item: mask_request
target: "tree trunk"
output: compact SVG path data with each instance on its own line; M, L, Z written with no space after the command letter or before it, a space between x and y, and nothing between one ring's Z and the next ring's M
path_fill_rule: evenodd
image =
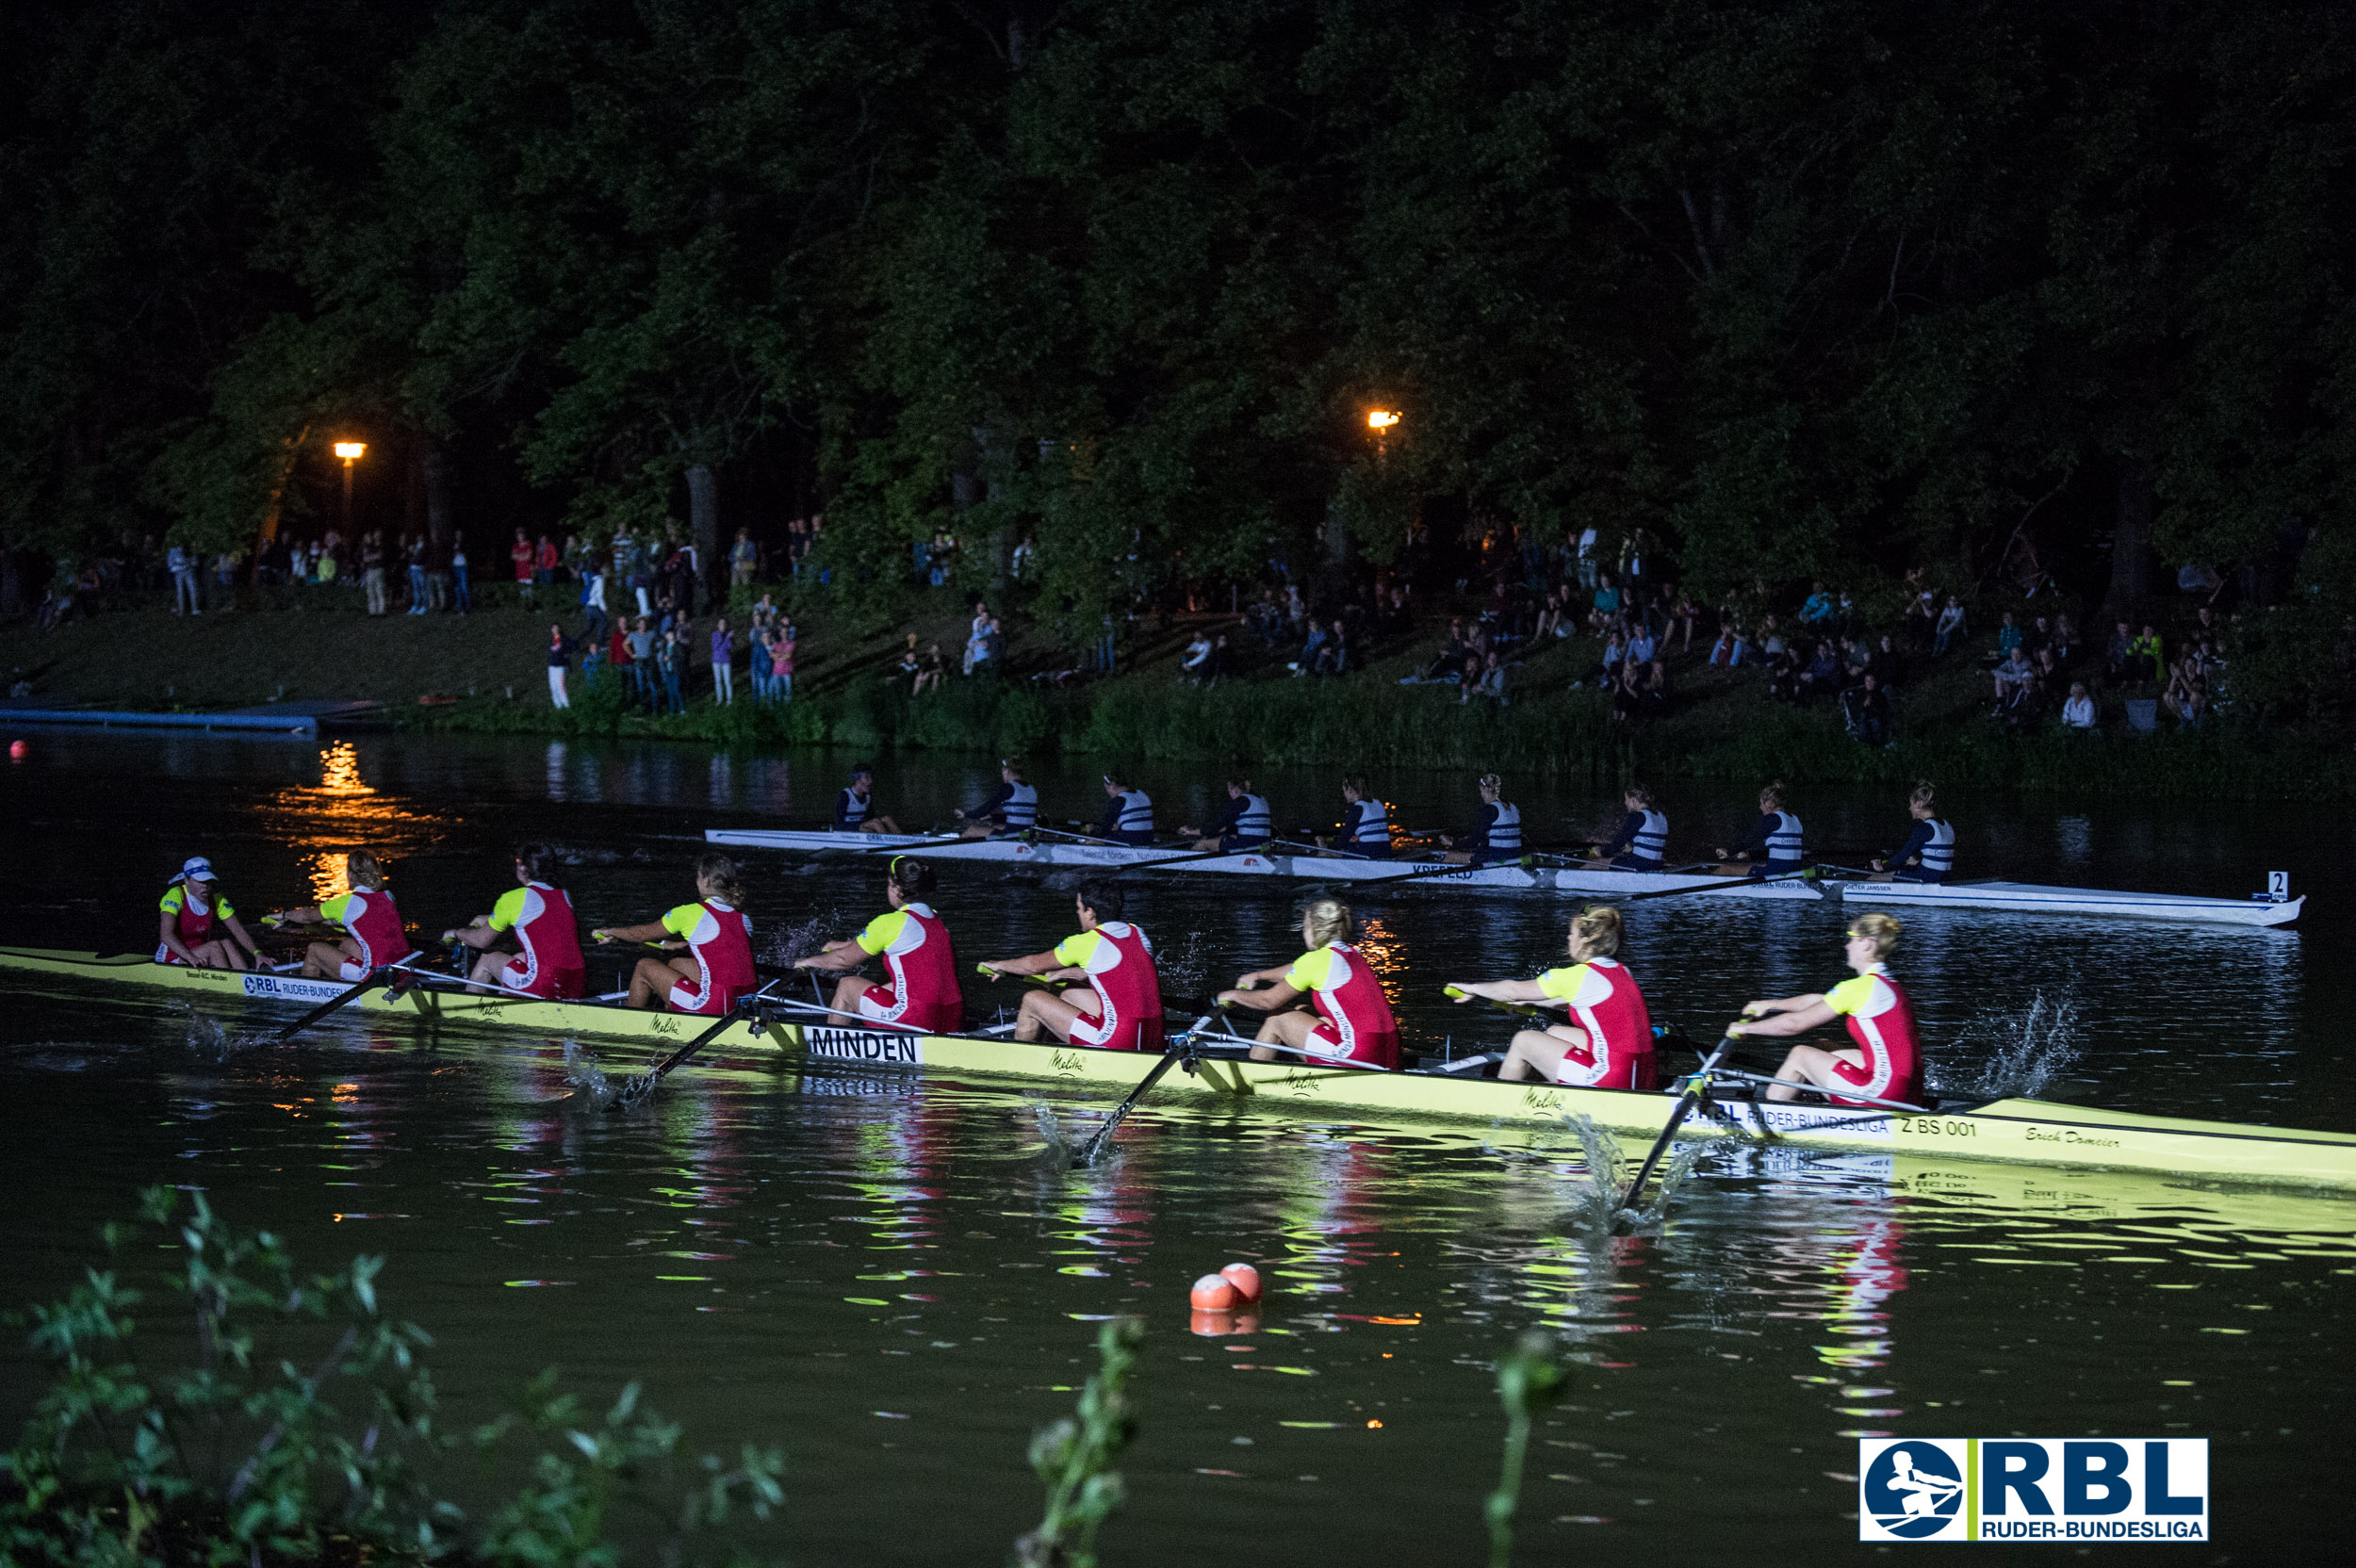
M697 463L686 468L691 508L691 535L704 584L725 605L727 566L721 547L715 473L708 464Z
M424 438L421 461L426 523L430 553L436 562L449 561L455 536L453 486L448 451L443 442L430 435Z
M2105 602L2109 618L2137 621L2146 614L2152 589L2152 553L2151 535L2154 485L2152 466L2148 459L2131 456L2120 459L2118 475L2111 580Z

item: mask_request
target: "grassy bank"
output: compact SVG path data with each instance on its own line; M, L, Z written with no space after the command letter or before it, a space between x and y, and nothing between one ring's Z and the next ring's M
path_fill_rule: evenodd
M856 749L1046 754L1346 768L1467 767L1566 775L1894 784L1926 776L1956 787L2176 797L2339 799L2356 796L2356 777L2339 747L2284 732L2250 733L2231 727L2152 735L2003 734L1980 715L1987 678L1968 655L1912 671L1897 700L1897 743L1871 749L1846 738L1831 710L1769 704L1755 674L1713 671L1691 655L1674 666L1677 691L1668 716L1639 728L1613 722L1602 694L1573 684L1595 652L1577 639L1534 651L1518 670L1512 706L1460 702L1453 687L1398 684L1423 652L1419 640L1387 649L1369 670L1339 680L1289 679L1265 659L1257 673L1204 690L1179 680L1174 664L1185 629L1146 629L1135 642L1130 674L1063 688L1026 678L1069 660L1051 645L1018 637L1006 678L960 680L917 699L889 675L900 639L805 617L794 703L756 706L741 675L736 705L712 704L708 670L693 672L687 713L657 718L636 706L618 677L572 678L573 707L555 710L546 688L547 613L507 605L466 615L367 617L336 596L246 594L240 607L186 619L156 606L129 607L43 634L24 619L0 628L0 662L42 699L92 705L202 710L296 698L375 699L403 726L465 731L675 740L745 748L828 743ZM963 640L961 610L948 602L903 629L954 650Z

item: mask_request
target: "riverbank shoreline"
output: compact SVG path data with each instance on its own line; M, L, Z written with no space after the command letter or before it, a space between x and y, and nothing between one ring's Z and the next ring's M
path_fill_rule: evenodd
M2341 746L2286 732L2242 732L2226 722L2193 731L2004 734L1980 713L1985 678L1968 654L1920 668L1898 689L1894 743L1873 748L1846 736L1832 707L1770 703L1753 673L1714 671L1692 655L1673 668L1678 689L1667 716L1637 727L1613 720L1605 694L1574 683L1594 656L1581 638L1527 651L1509 705L1464 700L1452 685L1400 683L1421 658L1416 639L1399 639L1366 670L1335 679L1285 678L1279 664L1205 688L1180 678L1176 658L1191 622L1139 634L1124 674L1063 685L1030 677L1069 658L1044 641L1017 639L1005 678L951 678L936 693L913 698L891 673L906 633L866 633L805 616L794 702L757 704L740 668L734 704L714 704L708 667L693 671L687 712L657 717L636 703L617 672L569 675L570 708L555 709L547 691L545 650L553 615L545 608L486 606L470 614L368 617L333 600L273 596L270 602L185 618L159 608L128 608L43 632L27 618L0 625L0 661L13 691L47 704L200 714L280 701L375 701L385 722L412 729L672 742L742 749L825 743L870 752L1052 753L1237 766L1292 764L1533 771L1609 781L1643 777L1898 785L1928 776L1950 788L2220 800L2356 798L2356 776ZM948 604L908 625L922 643L961 644L963 611Z

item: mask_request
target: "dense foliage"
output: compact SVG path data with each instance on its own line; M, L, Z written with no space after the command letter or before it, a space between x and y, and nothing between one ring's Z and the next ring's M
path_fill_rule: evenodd
M329 496L331 435L367 433L435 531L689 519L705 545L823 506L834 592L882 598L900 591L910 542L954 527L977 581L1032 536L1042 606L1085 622L1137 592L1260 580L1269 562L1394 558L1495 526L1651 538L1700 588L1828 575L1866 590L1918 564L1946 587L2054 578L2132 605L2189 564L2235 575L2262 600L2313 588L2325 645L2351 580L2356 222L2349 188L2356 14L2331 4L1813 0L1431 4L1388 0L460 0L434 8L278 0L234 8L108 0L12 8L0 164L0 532L9 549L68 555L150 534L226 549ZM1368 408L1404 416L1378 449Z

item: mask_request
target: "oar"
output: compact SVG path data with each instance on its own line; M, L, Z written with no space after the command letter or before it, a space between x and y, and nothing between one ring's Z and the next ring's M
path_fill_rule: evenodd
M763 987L741 999L695 1038L679 1048L648 1071L627 1081L614 1102L605 1108L610 1112L621 1110L642 1099L665 1076L691 1057L753 1008L770 988Z
M1682 1122L1699 1102L1708 1081L1719 1059L1738 1037L1728 1033L1719 1043L1695 1072L1688 1078L1686 1089L1682 1092L1662 1133L1640 1167L1617 1206L1618 1211L1627 1212L1638 1200L1656 1165L1674 1138Z
M1267 841L1259 845L1239 846L1232 850L1222 849L1204 852L1197 852L1133 864L1120 868L1124 871L1138 871L1159 867L1215 858L1234 858L1266 851Z
M1610 895L1615 902L1626 903L1689 894L1697 894L1747 886L1762 886L1793 880L1813 881L1818 876L1817 868L1811 867L1804 871L1761 878L1735 877L1715 878L1708 885L1675 889L1658 890L1625 895Z
M375 967L357 984L281 1029L273 1038L273 1044L283 1044L299 1033L338 1011L367 992L390 979L398 978L402 991L416 979L416 972L408 968L407 959L393 964ZM397 978L393 972L398 970L401 972Z
M1091 1166L1102 1148L1141 1098L1179 1061L1191 1055L1194 1033L1208 1024L1210 1017L1204 1014L1176 1040L1167 1046L1159 1061L1111 1114L1105 1121L1074 1153L1074 1164Z

